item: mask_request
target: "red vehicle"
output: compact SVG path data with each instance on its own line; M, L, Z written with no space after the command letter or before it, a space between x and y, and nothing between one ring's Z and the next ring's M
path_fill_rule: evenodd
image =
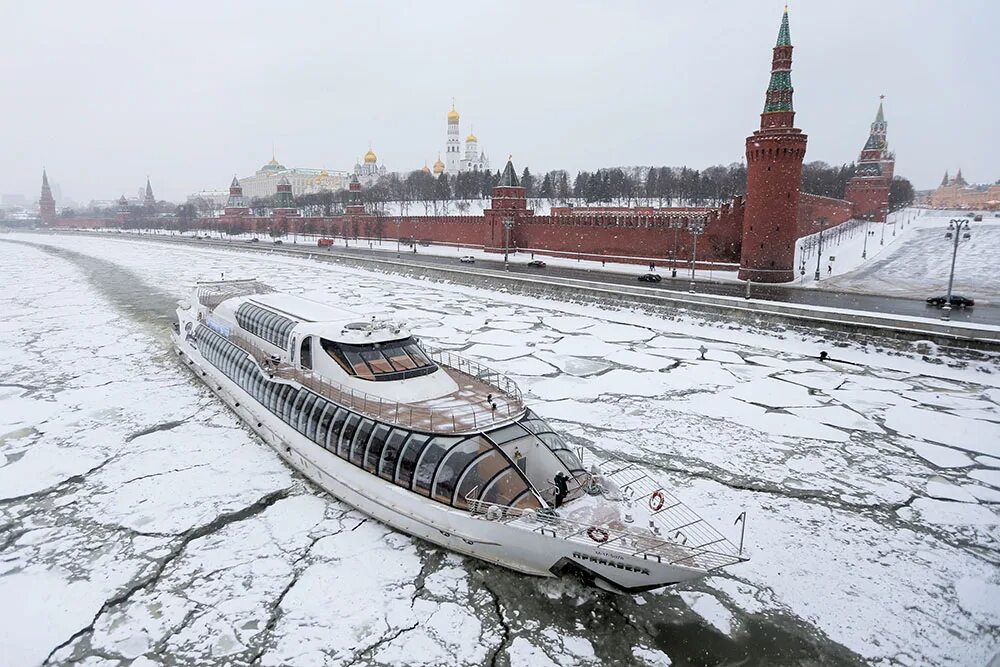
M326 247L334 245L334 239L326 238L319 238L316 244L320 247Z

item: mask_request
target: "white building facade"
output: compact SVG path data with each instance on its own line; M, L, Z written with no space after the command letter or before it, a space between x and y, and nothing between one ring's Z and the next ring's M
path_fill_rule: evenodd
M463 172L489 170L489 161L485 153L479 149L477 137L472 132L466 137L464 155L462 150L460 136L460 115L453 105L447 116L447 134L444 165L446 174L453 175Z

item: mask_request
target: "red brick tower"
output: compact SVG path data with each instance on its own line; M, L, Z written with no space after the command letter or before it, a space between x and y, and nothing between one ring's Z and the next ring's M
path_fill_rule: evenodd
M39 200L39 213L42 226L49 227L55 225L56 215L56 210L55 201L53 197L47 177L47 172L43 169L43 175L40 199Z
M746 140L747 175L745 209L739 279L773 283L791 281L794 277L794 250L797 237L797 221L802 164L806 148L807 136L794 126L793 91L791 80L792 48L786 7L782 19L776 45L773 50L772 71L760 128Z
M505 241L505 221L509 220L511 224L509 240L512 248L517 247L517 224L535 213L527 207L525 188L521 186L510 157L492 194L491 208L483 210L487 224L484 237L484 249L488 252L503 252Z
M845 198L854 205L853 217L867 219L877 222L885 222L889 206L889 191L894 169L894 155L888 150L887 137L887 124L884 117L882 96L875 119L871 126L869 137L860 154L855 175L847 185Z

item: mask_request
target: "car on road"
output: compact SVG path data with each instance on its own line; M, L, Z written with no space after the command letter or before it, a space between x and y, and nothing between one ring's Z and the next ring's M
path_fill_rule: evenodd
M973 299L958 295L952 293L950 301L951 308L969 308L973 307L975 303ZM939 295L941 296L928 297L926 301L928 305L939 307L943 307L948 299L947 295Z
M247 241L251 243L255 243L259 242L259 240L258 238L252 238Z
M547 267L546 266L546 262L539 260L532 260L527 263L527 267L543 268Z
M653 283L657 283L661 282L662 278L658 273L652 272L647 273L643 273L638 276L638 281L643 282Z
M279 245L283 244L283 241L279 239L277 239L272 242L274 243L272 244Z
M462 263L474 263L475 261L475 257L473 256L462 256L459 261Z

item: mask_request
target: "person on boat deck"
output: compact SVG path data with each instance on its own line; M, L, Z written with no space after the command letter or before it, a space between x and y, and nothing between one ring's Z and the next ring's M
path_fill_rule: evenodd
M554 480L557 489L555 497L555 506L556 508L560 507L568 493L568 485L569 477L560 471L555 475Z
M513 453L513 457L515 464L522 472L526 472L526 459L517 446L515 448Z

